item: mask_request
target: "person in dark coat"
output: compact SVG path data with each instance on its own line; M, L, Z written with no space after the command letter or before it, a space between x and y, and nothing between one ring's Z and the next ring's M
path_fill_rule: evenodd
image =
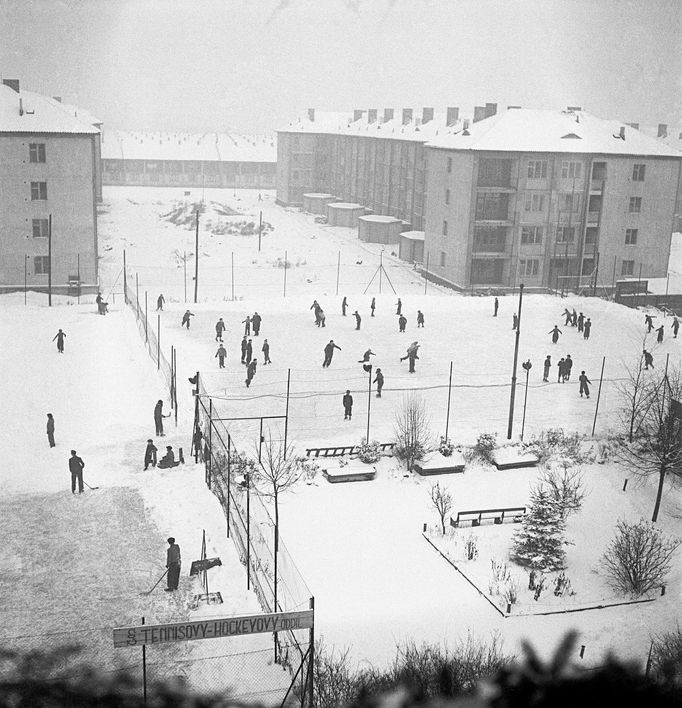
M680 326L679 321L677 316L675 316L671 325L672 331L673 329L674 338L677 338L678 333L679 329Z
M157 449L154 444L152 439L148 439L145 451L144 458L144 470L147 470L150 464L155 468L157 464Z
M353 315L356 319L356 330L360 330L361 326L361 317L357 310L353 313Z
M548 382L548 378L550 370L551 364L551 359L550 355L547 355L543 366L543 380L544 382Z
M181 553L179 545L176 544L174 537L169 537L167 541L169 545L167 552L166 567L168 572L167 579L167 586L164 590L168 592L177 590L179 582L179 578L181 569Z
M645 365L645 369L654 368L653 359L652 354L645 349L643 350L643 354Z
M583 332L585 318L583 313L581 312L580 311L578 318L577 324L578 332Z
M223 344L221 343L218 349L214 358L218 357L219 361L219 368L225 368L225 359L227 355L227 352Z
M566 308L564 310L563 316L564 314L565 320L564 325L567 326L571 324L572 316L571 312Z
M414 374L415 370L415 363L416 359L419 359L418 350L420 346L416 340L408 348L405 357L401 357L400 361L409 360L409 372Z
M517 313L513 313L513 322L512 329L515 330L518 328L518 317Z
M97 293L96 299L98 314L102 315L106 313L103 312L103 308L102 306L103 300L102 296L100 292Z
M323 328L325 327L326 317L324 312L321 307L318 312L319 322L318 326L319 326Z
M497 318L499 306L499 301L498 297L495 297L494 302L494 312L493 316Z
M573 363L570 353L565 358L564 380L569 382Z
M157 299L157 306L156 310L159 311L163 311L163 308L165 301L163 294L160 294Z
M396 315L401 315L402 309L402 303L400 298L398 298L396 305L397 306Z
M258 360L254 359L248 364L247 369L246 379L245 381L247 388L250 387L250 384L254 377L256 372L257 362Z
M584 339L589 339L591 328L592 322L591 324L591 319L588 317L585 322L583 331Z
M57 349L58 353L64 353L64 340L66 336L62 329L59 329L57 334L55 336L52 341L57 340Z
M417 327L424 327L424 316L420 309L417 312Z
M159 400L155 406L154 411L154 418L156 431L156 435L160 436L164 436L163 423L163 418L171 416L169 415L163 415L163 401Z
M248 342L245 334L241 342L241 363L244 364L246 363L245 358L246 360L246 355Z
M260 326L261 326L262 318L256 311L252 317L251 320L253 328L253 336L259 336Z
M188 330L190 327L190 317L195 315L192 313L188 310L187 309L183 315L181 323L181 328L184 324Z
M174 454L172 446L166 446L166 452L165 454L158 463L156 467L164 469L175 467L181 464L175 460Z
M49 444L51 448L55 446L54 433L55 429L55 425L54 421L53 414L49 413L47 415L47 423L46 430Z
M559 336L562 332L558 327L556 324L553 329L548 332L552 335L552 343L555 344L558 342Z
M223 318L219 318L219 319L215 326L216 334L216 341L223 342L222 335L226 328L224 323Z
M407 318L403 315L401 314L398 319L399 327L399 332L405 332L405 328L407 323Z
M376 300L373 296L370 307L371 313L371 317L375 317Z
M76 450L71 450L71 456L69 459L69 466L71 477L72 494L75 494L76 486L76 482L78 482L79 493L83 493L84 489L83 477L84 461L77 455Z
M369 361L370 356L375 355L376 354L370 350L372 349L369 349L365 351L363 355L363 359L358 361L358 363L365 363Z
M342 312L342 316L346 316L346 311L348 306L347 302L347 298L348 297L344 296L341 304Z
M558 369L558 375L557 382L563 383L564 382L565 370L565 359L561 358L557 365Z
M577 325L577 313L575 309L575 307L572 311L571 320L571 326L576 327Z
M645 318L645 324L647 328L647 333L649 333L654 329L653 324L653 319L651 315L646 313Z
M344 415L344 420L350 420L352 417L353 397L348 389L343 397Z
M375 378L373 382L376 384L377 390L376 397L381 397L381 394L384 383L384 377L382 372L380 368L377 368Z
M315 319L315 323L319 328L320 324L320 314L322 309L317 300L314 300L310 308L308 309L314 310Z
M656 329L657 335L657 340L658 344L663 342L664 332L664 325L661 325L660 327Z
M589 400L590 395L589 388L588 384L591 384L591 382L585 374L584 369L579 377L580 387L580 395L582 398L584 393Z
M324 349L324 353L325 357L322 365L324 368L328 367L331 363L335 349L341 350L341 348L336 345L331 339Z
M246 336L250 336L251 332L251 318L248 314L245 319L241 322L245 325L245 329L244 333Z
M246 347L246 360L245 362L247 366L249 365L253 357L253 347L252 340L248 339Z
M265 338L261 350L263 352L264 360L264 365L268 364L272 364L271 363L269 352L270 347L267 338Z

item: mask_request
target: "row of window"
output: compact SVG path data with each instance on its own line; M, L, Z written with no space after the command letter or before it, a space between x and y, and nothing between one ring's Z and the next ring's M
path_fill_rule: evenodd
M521 229L521 244L527 245L542 244L544 232L544 227L540 226L523 226ZM556 243L570 243L574 242L576 234L576 227L564 225L557 225L556 230ZM630 228L625 230L625 245L636 245L638 240L638 229ZM448 236L448 221L444 220L442 226L442 235ZM487 243L486 236L487 232L484 228L480 234L483 243ZM594 234L590 232L591 238L586 237L586 243L594 243ZM35 234L35 220L34 221L34 236Z
M519 276L526 276L524 277L537 276L539 273L540 263L539 259L520 259L518 263L518 268ZM633 275L635 262L634 260L623 260L621 263L621 275L626 276Z

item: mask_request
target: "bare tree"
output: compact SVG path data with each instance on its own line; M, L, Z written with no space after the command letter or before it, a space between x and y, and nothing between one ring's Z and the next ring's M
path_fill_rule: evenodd
M678 371L673 370L650 380L646 383L648 404L642 415L632 442L628 440L622 442L617 451L618 458L629 467L634 474L646 477L658 474L658 486L652 521L657 522L666 477L670 474L682 477L682 420L677 412L682 394L682 382Z
M616 535L609 545L603 556L603 560L612 585L617 589L637 597L641 596L662 583L671 566L671 557L680 544L680 539L664 536L661 530L648 522L642 520L632 524L625 521L618 521Z
M580 508L586 493L582 472L580 468L572 468L565 462L559 467L545 467L541 473L541 482L556 502L564 521L571 512L577 512Z
M441 487L440 483L436 483L431 486L430 493L430 497L433 504L439 515L441 524L442 534L445 535L445 520L453 505L452 494L443 487Z
M643 356L640 356L637 366L633 367L626 364L624 366L626 374L624 381L620 381L616 385L622 404L620 411L620 418L623 430L627 431L628 442L632 443L633 439L639 434L640 428L650 404L651 387L649 378L643 372Z
M411 471L415 462L423 457L429 447L431 438L424 400L419 395L412 393L403 397L402 404L395 416L395 452L398 457L406 461L408 470Z

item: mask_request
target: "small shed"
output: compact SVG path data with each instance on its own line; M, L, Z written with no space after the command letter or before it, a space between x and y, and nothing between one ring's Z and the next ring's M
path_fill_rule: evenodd
M327 215L327 204L337 201L334 195L322 193L307 193L303 195L303 211L320 215Z
M396 244L400 242L400 235L403 223L402 220L390 216L370 214L358 217L358 236L361 241L373 243Z
M352 228L357 226L358 218L365 214L365 209L362 205L355 203L338 202L327 204L327 212L328 224L332 226L350 227Z
M424 251L425 231L405 231L400 234L399 247L399 255L400 259L411 263L424 261Z

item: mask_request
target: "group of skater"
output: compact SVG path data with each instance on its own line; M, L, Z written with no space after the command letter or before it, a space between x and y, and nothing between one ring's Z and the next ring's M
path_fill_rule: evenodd
M657 316L646 313L645 316L646 333L648 334L655 330L657 335L656 339L657 343L662 343L664 339L665 325L661 324L658 328L654 328L653 318ZM680 326L679 320L677 316L673 316L673 320L670 326L673 332L673 338L677 338Z

